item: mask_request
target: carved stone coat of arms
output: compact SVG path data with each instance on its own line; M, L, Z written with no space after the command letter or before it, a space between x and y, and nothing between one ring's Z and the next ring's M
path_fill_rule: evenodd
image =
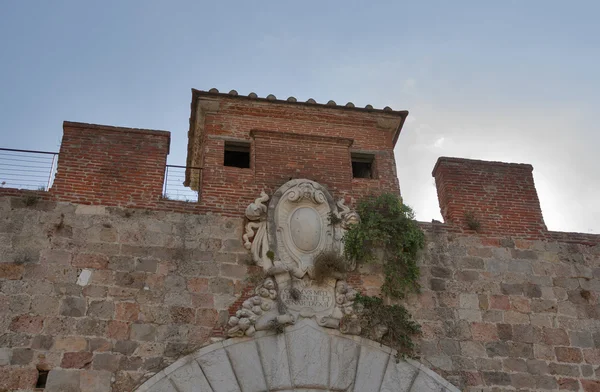
M318 281L314 279L315 261L322 254L330 252L343 256L343 236L348 227L359 220L357 213L352 211L340 200L336 202L326 188L316 182L305 179L295 179L284 184L271 197L264 192L246 208L247 223L243 237L244 245L251 252L253 260L263 269L266 279L255 289L255 295L244 302L241 309L229 320L229 336L252 336L256 331L295 323L299 317L314 318L323 327L340 328L340 321L345 315L349 320L354 317L353 301L357 293L343 280L333 276ZM341 332L357 334L359 330L351 323L344 323ZM354 267L349 261L346 269L350 270Z

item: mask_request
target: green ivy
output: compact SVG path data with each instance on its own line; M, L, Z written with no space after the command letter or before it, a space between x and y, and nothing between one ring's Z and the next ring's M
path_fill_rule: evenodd
M355 307L359 316L362 335L376 340L397 350L397 359L413 355L414 349L413 336L421 332L420 325L413 320L409 312L402 305L385 305L382 298L376 297L365 296L358 294L355 299ZM374 336L376 330L381 326L385 326L386 330L381 337Z
M419 252L423 249L425 242L425 237L414 218L414 213L410 207L402 203L399 196L389 193L385 193L375 197L369 197L360 201L357 206L357 211L360 216L360 223L352 226L346 233L344 239L346 257L360 263L373 261L375 257L374 250L378 249L383 252L384 270L384 282L382 288L382 293L392 298L402 299L409 293L419 291L419 270L417 263Z

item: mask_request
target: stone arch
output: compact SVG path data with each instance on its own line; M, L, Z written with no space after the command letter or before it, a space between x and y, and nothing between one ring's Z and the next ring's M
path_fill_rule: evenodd
M180 359L145 382L134 392L254 392L267 391L296 392L337 391L375 392L383 391L458 392L459 390L430 369L413 360L403 360L397 363L393 350L376 342L356 336L345 335L336 330L319 327L312 319L301 319L294 325L286 327L285 333L257 332L253 338L234 338L214 343Z

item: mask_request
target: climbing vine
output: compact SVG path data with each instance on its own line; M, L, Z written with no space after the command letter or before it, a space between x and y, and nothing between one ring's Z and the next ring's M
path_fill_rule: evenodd
M344 238L345 256L359 263L371 262L379 258L383 261L384 275L384 282L381 288L382 294L394 299L403 299L410 293L419 292L419 269L417 264L419 253L425 245L425 237L414 218L414 213L411 208L402 203L401 199L393 194L385 193L379 196L366 198L358 203L357 210L361 218L360 223L350 227ZM361 334L396 349L398 353L398 358L413 355L414 347L412 336L420 332L420 325L413 320L407 309L398 304L390 305L384 304L383 298L358 295L355 304L361 327Z
M424 248L425 241L423 233L414 219L414 213L411 208L402 203L401 199L393 194L385 193L379 196L366 198L358 203L357 210L361 218L360 223L351 226L344 238L345 253L346 257L354 260L358 263L370 262L376 260L375 251L382 252L385 279L382 288L382 293L392 298L402 299L409 293L419 291L419 269L417 263L419 251Z
M382 298L377 297L365 296L358 294L355 300L355 306L359 312L359 319L362 335L393 348L397 350L397 359L403 358L407 356L412 356L414 351L414 344L411 337L421 332L419 324L412 320L410 313L402 305L385 305Z

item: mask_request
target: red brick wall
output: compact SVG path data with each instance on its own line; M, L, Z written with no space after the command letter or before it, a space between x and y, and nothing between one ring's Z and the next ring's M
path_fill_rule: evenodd
M61 200L77 202L83 204L95 204L129 206L135 206L141 203L156 202L161 198L166 160L169 150L170 132L120 128L105 126L65 122L63 126L64 131L59 156L57 173L50 193Z
M521 236L534 239L544 237L546 230L532 174L533 166L524 164L513 164L441 157L438 161L432 173L435 179L442 216L446 222L468 230L466 215L470 214L480 225L479 234L508 235Z
M386 115L326 108L318 108L224 98L219 98L219 108L203 114L203 145L204 161L193 164L203 166L201 193L202 205L214 211L239 214L264 190L270 193L292 178L309 178L326 185L336 197L347 197L349 203L370 193L378 193L384 191L399 193L399 188L393 152L393 132L383 126L380 120ZM222 166L225 140L245 140L251 143L251 169L244 169ZM375 175L373 179L352 179L351 154L354 150L375 154ZM386 121L400 120L390 114Z

